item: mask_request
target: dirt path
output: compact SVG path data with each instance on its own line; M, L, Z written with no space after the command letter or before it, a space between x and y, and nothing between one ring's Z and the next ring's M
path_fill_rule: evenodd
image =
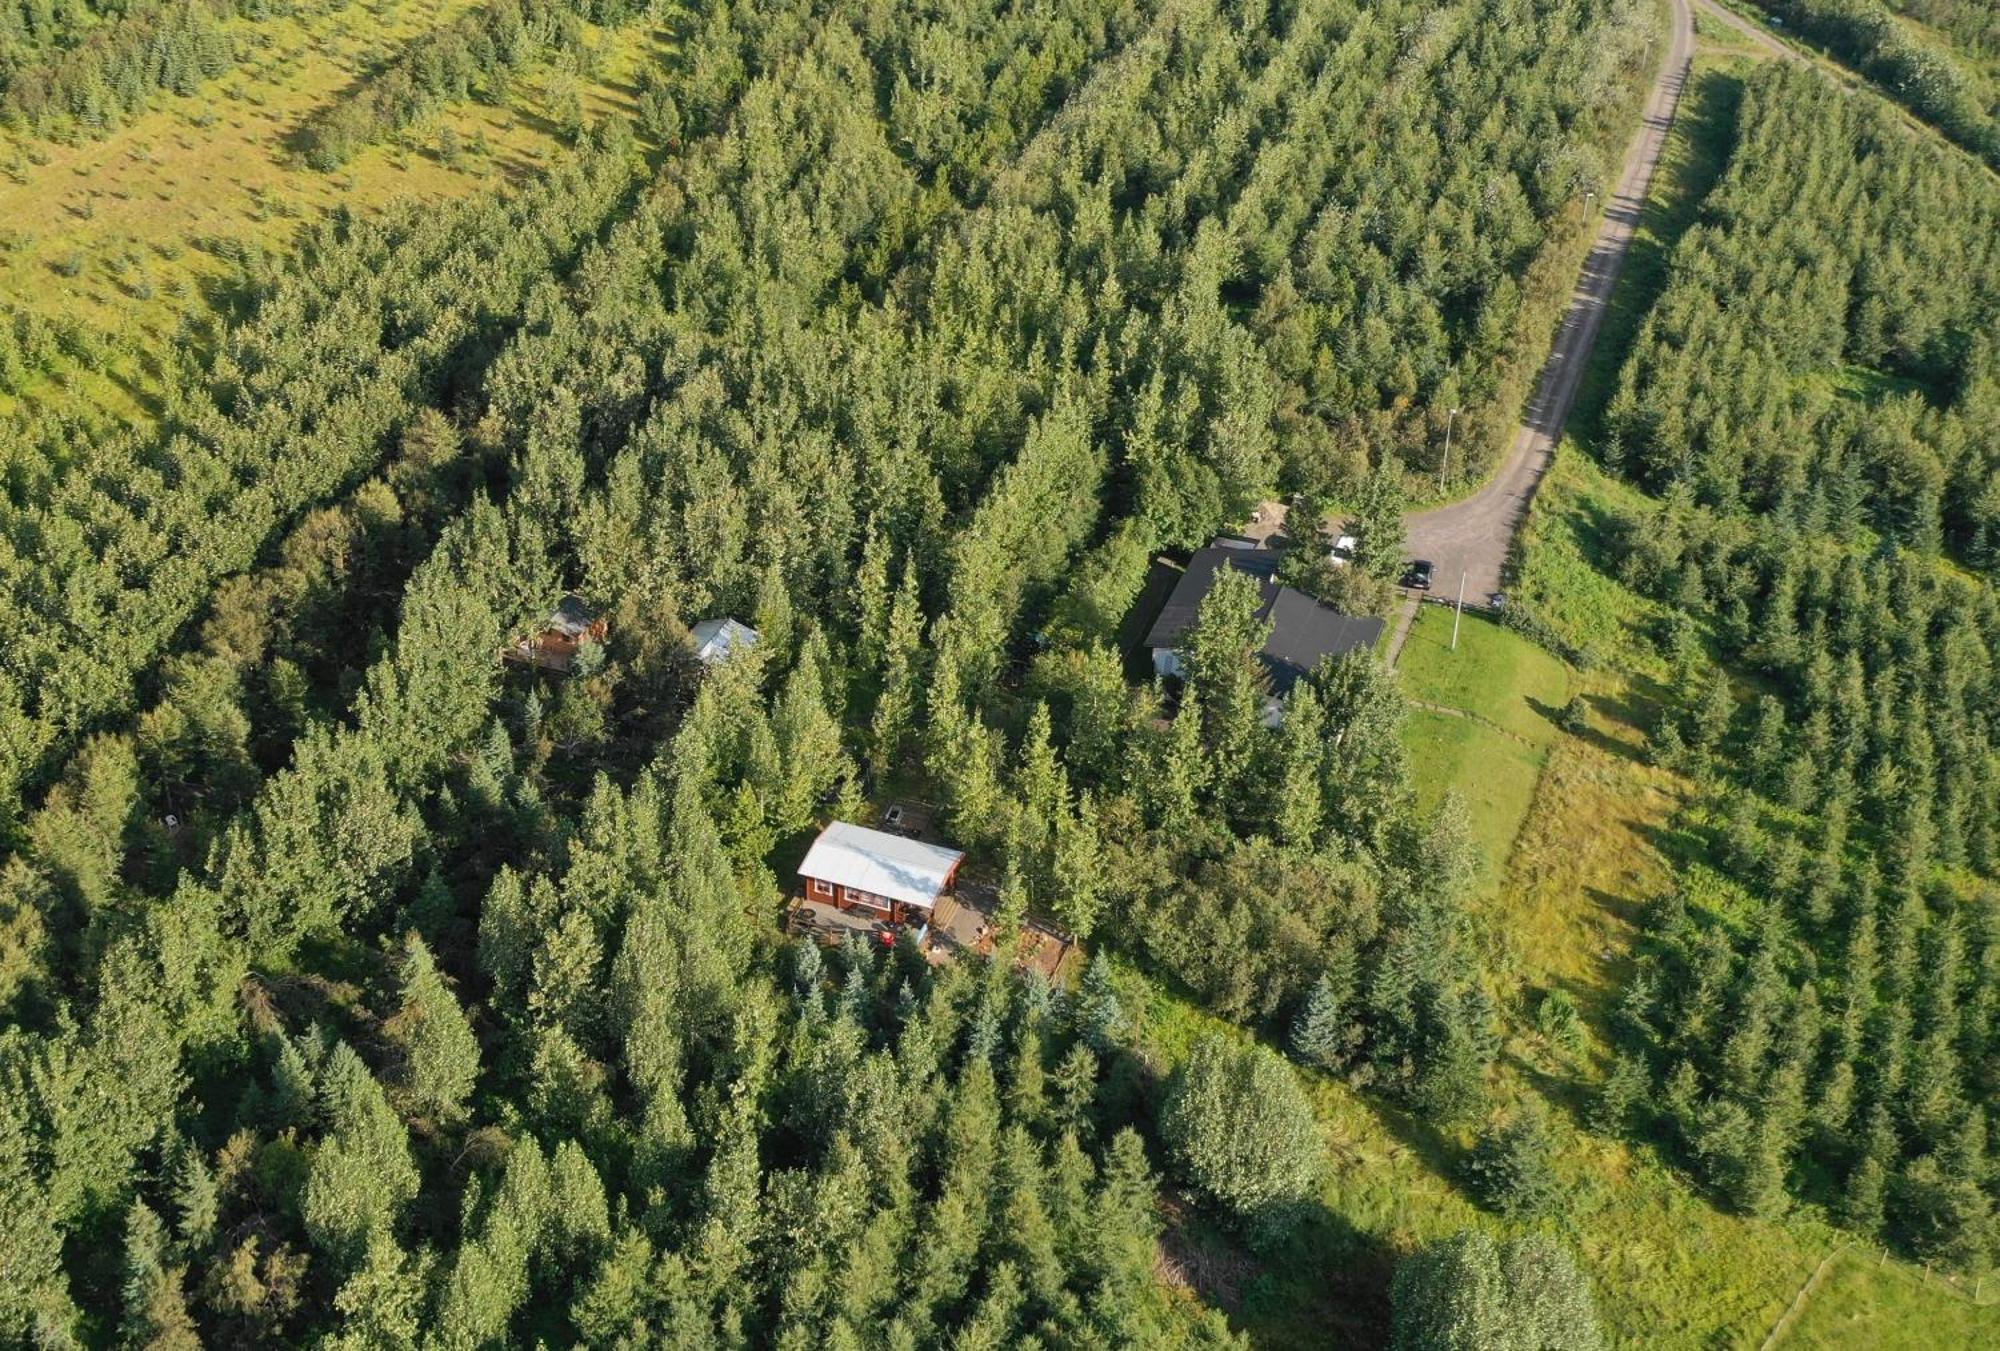
M1768 30L1713 0L1693 0L1694 7L1703 14L1727 25L1767 54L1789 61L1805 62L1804 54L1782 41Z
M1674 0L1671 40L1652 91L1641 127L1629 148L1618 185L1605 210L1598 237L1584 265L1563 324L1506 461L1482 490L1461 502L1407 518L1409 555L1434 562L1437 586L1455 592L1463 574L1467 599L1482 606L1500 587L1511 544L1571 410L1616 281L1632 239L1690 69L1694 38L1690 0Z
M1401 603L1395 621L1395 625L1387 651L1386 665L1391 670L1396 669L1421 603L1420 594L1409 592Z

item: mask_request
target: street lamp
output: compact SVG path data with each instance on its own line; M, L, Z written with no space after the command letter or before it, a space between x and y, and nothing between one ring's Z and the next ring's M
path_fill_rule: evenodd
M1441 496L1445 490L1446 475L1448 467L1453 425L1456 417L1461 410L1457 407L1453 407L1448 410L1447 433L1440 468L1439 486Z

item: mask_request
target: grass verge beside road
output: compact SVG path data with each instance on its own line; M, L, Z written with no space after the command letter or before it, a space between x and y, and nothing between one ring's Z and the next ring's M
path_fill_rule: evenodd
M1451 649L1453 614L1442 607L1426 606L1418 615L1403 651L1400 669L1405 690L1417 703L1403 731L1420 807L1431 811L1449 791L1456 791L1466 807L1481 860L1478 891L1487 897L1496 893L1545 764L1549 744L1558 735L1554 719L1569 695L1570 675L1556 658L1482 614L1468 612L1459 626L1458 648Z

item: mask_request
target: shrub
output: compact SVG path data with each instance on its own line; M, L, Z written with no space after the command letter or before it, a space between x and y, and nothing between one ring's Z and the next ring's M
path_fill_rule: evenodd
M1393 1347L1398 1351L1596 1351L1605 1344L1589 1282L1566 1249L1544 1236L1532 1235L1501 1245L1484 1232L1468 1231L1413 1254L1398 1267L1392 1287Z
M1255 1241L1277 1239L1289 1230L1304 1202L1314 1193L1323 1161L1323 1146L1317 1121L1292 1069L1273 1052L1256 1044L1233 1044L1217 1034L1200 1041L1175 1078L1161 1112L1160 1131L1183 1178L1240 1223Z

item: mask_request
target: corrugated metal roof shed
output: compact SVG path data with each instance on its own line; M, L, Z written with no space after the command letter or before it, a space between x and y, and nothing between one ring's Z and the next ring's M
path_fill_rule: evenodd
M709 664L726 659L739 650L746 650L757 643L761 636L756 630L729 617L706 619L694 625L690 632L696 657L703 662Z
M963 852L838 820L827 827L813 844L798 869L800 876L822 880L907 904L930 907L950 884Z

